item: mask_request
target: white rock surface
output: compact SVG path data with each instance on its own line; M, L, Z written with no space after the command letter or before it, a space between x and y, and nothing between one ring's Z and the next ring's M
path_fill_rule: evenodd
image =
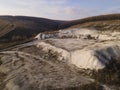
M59 33L59 37L66 36L77 36L75 37L80 36L81 37L87 35L91 35L96 36L98 33L98 31L93 29L91 30L86 28L78 29L74 28L76 29L63 30L60 30Z
M59 53L61 53L61 57L67 59L70 64L73 64L80 68L89 69L94 69L99 70L97 69L102 69L104 68L106 63L110 63L108 62L114 58L116 58L120 57L120 42L119 40L109 41L102 42L102 41L89 40L75 39L48 39L50 40L45 41L47 40L38 43L37 46L37 47L41 47L42 45L43 50L45 50L46 51L50 49L51 50L55 51Z
M43 42L39 42L37 45L37 47L43 48L43 51L47 52L48 50L52 50L52 51L60 53L59 60L66 59L64 60L68 60L70 56L69 52L61 48L53 46L48 43Z
M56 35L56 39L53 39L43 40L43 42L40 42L36 45L39 46L37 47L42 46L43 50L46 51L50 49L59 53L61 53L60 60L66 59L64 60L66 60L72 64L73 64L81 68L83 68L88 69L86 68L92 69L96 69L96 70L104 68L106 63L110 63L109 62L111 59L120 57L120 32L118 31L101 31L93 29L81 28L73 28L71 29L63 30L59 30L58 35Z
M82 29L74 28L73 29L61 30L60 30L56 33L47 34L43 33L38 34L35 38L36 39L41 39L56 38L70 38L85 39L89 39L104 40L116 40L116 39L120 40L120 32L118 31L101 31L93 29L81 28Z

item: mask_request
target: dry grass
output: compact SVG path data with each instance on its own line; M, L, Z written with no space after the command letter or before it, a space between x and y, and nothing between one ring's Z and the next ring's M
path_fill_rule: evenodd
M94 82L94 83L89 84L80 86L72 87L66 88L54 89L50 89L53 90L104 90L102 86L99 84Z
M120 30L120 14L113 14L111 15L103 15L91 17L86 18L77 20L67 21L52 20L43 18L26 17L18 16L20 17L4 16L0 17L0 41L4 41L5 42L18 40L22 39L25 40L23 39L28 39L35 36L40 33L43 32L47 33L51 33L51 32L55 33L60 29L64 29L69 27L74 26L78 28L83 27L87 27L91 28L89 27L95 28L99 30Z
M119 60L117 59L116 61L116 59L112 61L107 65L106 64L107 67L101 70L96 71L98 72L94 71L92 72L92 76L91 77L95 79L97 81L102 83L111 85L120 86L120 58Z
M6 76L6 74L0 72L0 90L3 90L5 88L6 82L5 84L4 80Z
M102 22L107 21L116 20L120 20L120 14L110 14L108 15L102 15L96 16L85 18L79 20L75 20L67 22L64 23L59 26L59 29L63 28L67 28L75 25L87 23L91 22L104 21Z

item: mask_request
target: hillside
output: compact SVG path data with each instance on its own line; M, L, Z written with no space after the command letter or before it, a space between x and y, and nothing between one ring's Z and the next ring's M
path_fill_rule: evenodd
M106 20L104 21L97 21L93 22L95 21L79 24L75 25L68 28L66 29L79 28L79 29L82 28L88 28L95 29L101 31L120 31L120 20L112 20L108 21L110 20Z
M76 20L68 21L53 20L42 18L31 17L21 16L0 16L0 90L120 90L120 14L114 14L110 15L103 15Z
M120 25L118 25L120 21L119 22L120 18L120 14L110 14L106 15L102 15L90 17L77 20L74 20L67 22L62 23L59 27L61 29L62 28L66 28L78 25L77 27L81 27L82 25L87 24L86 28L89 24L89 26L94 25L95 25L96 27L100 25L102 26L100 27L104 27L104 23L105 21L108 26L110 24L108 23L114 24L115 23L116 25L116 22L118 26ZM101 22L101 23L96 24L96 22ZM93 23L91 25L88 23ZM102 23L103 25L100 24Z
M37 34L41 32L50 31L57 30L58 25L62 23L63 21L56 20L52 20L43 18L30 17L22 16L0 16L0 44L1 42L0 47L0 49L6 48L10 46L12 46L18 44L19 44L32 40L33 37L37 35Z
M48 31L53 31L61 29L70 28L68 27L73 27L73 26L77 28L86 27L91 28L95 28L99 30L105 30L110 29L119 30L120 28L120 14L112 14L110 15L103 15L91 17L86 18L77 20L67 21L53 20L42 18L29 17L23 16L0 16L0 42L7 41L7 42L13 40L11 41L19 40L23 40L28 39L32 37L37 35L38 33Z
M38 18L33 17L19 16L0 16L0 41L5 41L14 40L12 41L16 40L28 38L32 37L36 35L41 32L55 30L57 30L58 25L64 21L50 20L51 19Z
M42 18L33 17L21 16L0 16L0 48L1 49L9 47L15 45L30 41L31 39L32 41L33 37L42 32L49 32L58 30L62 29L83 28L93 28L99 30L115 30L119 31L120 29L120 14L111 14L109 15L103 15L90 17L77 20L66 21L54 20Z

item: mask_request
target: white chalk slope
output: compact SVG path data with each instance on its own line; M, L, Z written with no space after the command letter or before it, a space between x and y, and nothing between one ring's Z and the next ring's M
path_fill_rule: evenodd
M57 52L61 54L59 57L59 60L65 60L65 63L67 60L67 63L75 65L80 68L89 69L94 69L99 70L97 69L102 69L107 65L105 64L109 64L110 61L116 59L120 57L120 40L119 42L120 36L120 32L110 32L112 31L103 32L95 30L87 29L74 29L70 30L60 30L58 34L58 37L55 38L58 38L59 36L59 39L50 39L44 40L38 43L37 46L38 47L42 47L43 49L43 51L54 50L52 51Z

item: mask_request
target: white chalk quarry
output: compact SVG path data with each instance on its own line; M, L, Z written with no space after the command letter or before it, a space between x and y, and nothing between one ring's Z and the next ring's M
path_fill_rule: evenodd
M36 39L41 39L56 38L70 38L85 39L89 39L104 40L114 40L119 39L120 41L120 32L118 31L111 31L113 32L109 31L99 31L94 29L80 28L82 29L76 28L72 28L74 29L60 30L58 32L49 34L43 33L38 34L35 38Z
M91 40L72 39L50 39L46 41L46 40L43 41L38 43L37 46L38 47L42 47L44 51L52 50L56 52L61 53L60 57L59 55L60 60L67 60L68 63L71 64L75 65L80 68L89 69L93 70L94 69L98 70L99 69L103 69L109 61L113 59L113 58L117 58L120 57L120 41L113 41L99 42Z
M67 60L68 63L73 64L80 68L89 69L94 69L98 70L99 69L103 69L109 62L109 61L114 59L115 58L119 58L120 56L120 32L116 31L99 31L94 29L80 28L82 29L74 28L73 29L63 30L59 30L59 32L57 34L55 33L51 33L51 37L52 35L56 34L56 38L55 40L55 37L50 39L45 39L38 43L37 46L38 47L42 47L44 51L53 50L51 51L57 52L61 54L61 56L59 56L59 60Z

